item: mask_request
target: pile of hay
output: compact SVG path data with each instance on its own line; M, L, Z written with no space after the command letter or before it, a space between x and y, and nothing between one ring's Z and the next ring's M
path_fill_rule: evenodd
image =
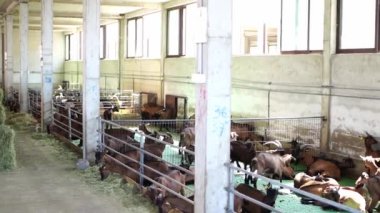
M10 170L16 168L16 153L14 145L14 141L15 133L12 129L7 126L3 125L0 125L0 170Z
M36 126L38 122L37 121L31 114L23 113L9 113L7 117L6 125L11 125L14 129L18 130L22 130L29 129Z

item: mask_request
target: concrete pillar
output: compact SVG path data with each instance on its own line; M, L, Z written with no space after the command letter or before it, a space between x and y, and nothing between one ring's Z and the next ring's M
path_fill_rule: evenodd
M1 47L0 54L1 56L1 88L4 88L5 83L4 82L5 63L5 57L4 59L5 49L5 29L4 25L1 25L0 27L1 33L0 31L1 38L0 36L1 42L0 41ZM3 18L3 24L4 22L5 18L4 20Z
M167 52L167 12L163 11L161 14L161 48L160 67L160 76L162 77L161 84L161 98L163 101L162 105L165 105L166 103L165 90L165 63Z
M123 83L122 75L123 77L122 73L125 69L124 68L124 59L126 56L125 52L126 42L126 22L125 18L119 20L119 76L118 89L125 89L123 88L122 87L122 81Z
M322 128L321 133L321 142L320 147L322 151L328 151L330 143L330 137L331 103L332 69L332 57L336 52L336 35L337 31L336 27L337 9L337 0L325 0L324 26L324 39L323 58L322 83L323 85L322 94L323 92L321 110L322 114L325 118Z
M83 25L84 39L84 45L83 90L83 132L84 146L83 158L86 160L93 161L98 139L97 128L98 130L98 119L100 112L99 108L100 102L100 89L99 85L100 71L99 59L100 55L99 45L100 45L99 39L100 39L99 33L100 21L100 0L83 0L83 9L84 21Z
M5 92L5 96L9 94L10 88L13 84L13 16L11 15L6 15L5 22L6 30L5 28L6 33L5 40L6 38L5 44L6 42L5 49L6 50L5 57L5 64L6 68L5 72L4 81L5 85L4 86Z
M196 91L196 117L195 176L195 212L199 213L204 212L226 212L228 200L228 194L225 188L228 186L229 174L228 169L224 164L229 163L230 155L230 120L231 74L231 57L232 49L231 45L232 23L232 0L198 0L198 4L207 8L207 20L201 21L198 25L199 33L207 36L207 42L198 45L197 64L197 71L196 78L198 83ZM206 32L202 32L202 26L206 23ZM202 77L205 77L205 83L202 83Z
M20 111L23 112L27 112L28 102L28 72L29 74L28 67L28 5L27 1L20 1L19 8L19 20L20 24L19 25L20 53L20 87L19 91L20 97Z
M42 65L41 69L42 75L42 81L41 96L42 100L41 111L41 125L44 130L47 124L51 123L52 115L52 107L53 85L53 31L53 0L41 0L41 38L42 56L41 54Z

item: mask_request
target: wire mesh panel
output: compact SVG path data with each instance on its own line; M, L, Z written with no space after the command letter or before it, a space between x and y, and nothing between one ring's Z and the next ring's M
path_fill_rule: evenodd
M233 119L231 123L231 131L237 131L242 140L260 141L263 140L263 141L278 140L282 142L289 142L293 140L304 143L313 144L318 148L320 144L322 123L324 117L301 117L299 118L273 118L259 119L255 118L253 119L249 118L245 119Z

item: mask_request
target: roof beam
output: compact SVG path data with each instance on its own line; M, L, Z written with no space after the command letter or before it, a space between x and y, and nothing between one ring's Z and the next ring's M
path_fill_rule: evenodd
M69 12L54 12L54 19L55 17L60 18L76 18L81 19L83 18L83 14L81 13L74 12L67 13ZM101 15L101 19L115 19L115 20L123 18L121 17L123 16L112 14L108 14L102 13ZM41 16L41 13L38 11L31 11L30 10L29 15L35 17Z
M104 0L101 2L101 6L122 6L141 7L151 9L160 9L162 4L162 3L155 1L150 0L146 1L136 0ZM82 5L84 1L80 0L54 0L54 3L69 4L75 4ZM29 2L36 2L40 3L40 0L29 0Z

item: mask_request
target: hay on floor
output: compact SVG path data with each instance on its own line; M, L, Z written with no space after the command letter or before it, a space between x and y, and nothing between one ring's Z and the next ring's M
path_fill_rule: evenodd
M0 125L0 170L11 170L15 168L16 168L16 153L14 144L15 132L9 127L4 125Z

